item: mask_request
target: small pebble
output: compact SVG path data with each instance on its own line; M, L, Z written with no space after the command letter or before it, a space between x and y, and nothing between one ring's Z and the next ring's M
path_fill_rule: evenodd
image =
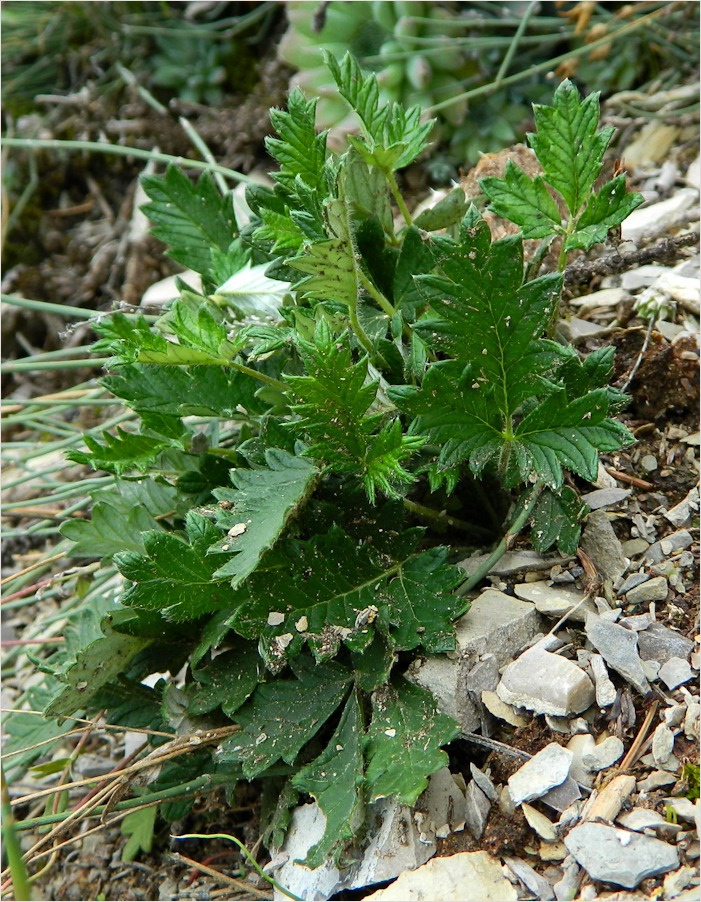
M693 671L688 661L678 657L672 657L662 665L659 671L659 678L664 682L668 689L672 690L692 679L694 675Z

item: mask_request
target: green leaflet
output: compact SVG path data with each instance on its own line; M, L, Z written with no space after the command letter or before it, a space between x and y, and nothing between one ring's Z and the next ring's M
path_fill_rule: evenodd
M121 833L129 837L122 851L121 860L125 862L132 862L141 852L150 853L153 844L154 830L158 806L152 806L127 814L121 824Z
M191 511L186 516L186 541L173 533L154 531L143 534L146 555L124 552L115 555L114 560L121 573L132 583L126 590L122 599L124 605L161 612L166 619L177 621L193 620L234 603L235 598L229 585L215 576L216 559L207 556L207 551L219 536L219 531L203 517Z
M627 192L625 175L619 175L595 193L592 188L602 169L604 154L613 134L614 128L599 129L599 94L592 94L582 100L575 86L567 79L556 89L553 106L533 105L537 132L529 135L528 139L544 172L544 178L539 175L531 178L509 161L503 179L491 177L481 180L482 189L490 201L490 209L499 216L510 220L521 227L524 238L544 238L551 235L563 235L565 240L564 251L580 248L589 249L593 244L605 241L610 230L616 228L644 200L641 194ZM561 196L568 213L565 224L551 193L553 189Z
M153 435L129 433L117 426L117 435L106 432L101 433L105 444L101 444L86 434L83 439L90 452L73 451L67 452L67 457L76 462L86 464L97 470L102 470L120 475L131 468L143 472L149 467L163 450L170 447L178 447L182 449L182 444L171 440L160 439Z
M327 859L337 862L347 843L356 836L363 824L364 810L362 791L363 775L362 739L364 728L361 709L357 693L353 692L349 697L338 725L326 748L320 756L297 772L292 779L292 785L301 792L305 792L314 798L327 818L323 837L309 849L303 864L310 868L320 867Z
M219 707L227 716L232 717L255 689L262 676L262 664L256 646L239 640L234 647L218 655L209 663L200 669L193 672L194 683L188 687L188 713L195 716L209 713Z
M431 774L448 763L447 754L440 748L458 735L458 725L448 716L437 712L432 695L425 690L401 678L373 694L372 721L368 730L366 750L366 781L371 801L391 796L408 805L413 805L426 787Z
M323 198L326 193L326 139L324 134L317 135L314 122L316 101L306 101L301 91L297 88L292 91L288 98L287 111L273 109L270 114L271 121L280 138L267 138L265 143L267 149L280 164L280 170L274 174L275 181L293 195L298 189L298 180L313 191L319 192Z
M226 253L236 234L237 228L231 197L221 197L211 175L205 171L195 184L175 165L169 164L164 177L150 175L141 177L142 186L151 200L141 208L154 224L152 233L169 246L168 255L184 266L208 278L212 265L212 247Z
M228 532L223 539L218 534L216 543L211 543L210 551L225 554L230 558L214 572L214 579L230 579L233 588L240 586L255 569L264 553L274 545L287 523L304 503L314 489L319 473L312 463L280 449L271 448L265 451L266 468L233 470L230 477L236 489L221 488L214 491L215 497L223 503L217 512L217 525Z
M565 485L558 493L548 488L539 495L531 516L531 541L538 552L543 553L555 545L564 554L572 555L576 554L580 536L582 520L589 508L579 498L574 490Z
M249 780L262 773L279 760L292 764L305 744L313 738L333 712L338 708L347 692L350 676L348 671L333 663L316 664L309 658L298 658L292 665L294 677L259 684L252 696L236 714L236 720L243 730L224 741L218 749L217 757L224 762L242 762L244 774Z

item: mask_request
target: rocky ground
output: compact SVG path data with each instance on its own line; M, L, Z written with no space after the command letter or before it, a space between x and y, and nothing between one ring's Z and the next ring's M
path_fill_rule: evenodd
M635 446L605 460L595 485L581 487L591 510L577 558L540 557L521 542L500 561L458 627L459 649L454 656L417 661L411 678L434 691L444 709L460 722L463 736L450 747L450 767L436 774L413 810L387 802L377 804L374 824L358 862L341 874L333 866L311 873L293 863L315 840L320 820L314 804L297 808L286 845L263 863L277 882L304 900L338 898L475 900L558 899L690 899L698 897L699 606L698 601L699 503L698 477L699 175L697 122L676 125L669 98L658 97L651 124L622 115L620 98L610 101L606 113L621 130L617 154L626 156L631 183L648 201L623 226L620 245L600 248L568 270L568 304L560 330L584 352L612 341L618 350L616 384L631 393L631 403L623 418L639 440ZM147 286L170 271L153 239L133 230L137 168L131 161L75 174L55 173L64 190L38 224L43 248L55 250L36 262L17 262L4 275L4 291L106 310L116 300L138 305ZM39 884L46 899L270 899L270 885L256 875L240 878L241 858L224 842L167 844L127 865L120 858L125 838L115 829L85 836ZM55 318L12 308L2 312L5 350L12 357L90 341L83 326L65 338ZM258 852L255 786L221 825L240 834ZM64 377L15 375L6 392L10 401L65 388ZM222 163L250 168L260 159L249 149L261 140L253 126L239 132L241 144L222 146ZM122 118L139 124L129 139L149 144L154 126L137 100ZM22 567L30 550L16 539L6 551L4 576ZM272 71L256 102L267 108L285 87ZM124 754L119 742L101 747L102 756ZM8 621L19 636L30 613ZM419 173L412 173L419 198L425 186ZM211 125L210 142L224 132ZM177 827L196 830L197 819Z

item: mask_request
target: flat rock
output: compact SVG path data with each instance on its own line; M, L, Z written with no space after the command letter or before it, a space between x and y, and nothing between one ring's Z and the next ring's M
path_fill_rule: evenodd
M672 196L663 201L636 209L627 218L622 225L622 241L631 241L639 246L645 238L652 238L664 233L677 222L680 216L692 207L698 205L698 192L690 187L675 192Z
M438 858L410 872L404 873L391 885L370 895L365 899L386 902L425 902L439 899L445 902L497 902L517 902L517 891L503 874L500 862L484 851L460 853L452 856Z
M512 872L528 890L538 898L544 902L550 902L555 899L555 894L552 886L549 882L522 859L510 856L504 856L504 860L506 864Z
M450 832L458 832L464 829L466 816L466 805L465 792L459 785L449 768L445 767L432 774L429 781L429 785L417 802L415 807L418 812L425 813L428 821L421 825L428 828L431 832L444 837Z
M664 798L664 803L672 808L679 818L693 824L699 816L701 809L701 805L698 800L695 803L685 797Z
M635 807L630 810L622 814L617 818L617 822L626 829L636 832L642 832L647 829L667 828L670 825L666 818L654 810L640 807Z
M551 586L545 581L518 584L513 588L517 597L534 603L539 613L558 619L567 614L574 620L584 622L587 612L596 613L596 608L593 602L583 592L561 586Z
M525 652L504 670L497 691L499 698L508 704L526 708L540 714L549 714L557 716L566 716L582 712L595 701L594 685L584 671L570 660L536 647Z
M672 774L666 771L661 771L657 770L650 773L642 780L637 783L638 790L642 792L650 792L665 786L670 785L676 782L676 777Z
M659 623L653 623L645 630L638 634L638 647L640 657L644 660L654 660L663 665L673 657L687 659L692 651L694 646L692 641L679 633Z
M692 668L687 660L677 657L672 657L662 665L659 671L659 678L664 682L668 689L672 690L692 679L694 675Z
M570 776L578 783L587 788L592 788L594 780L594 773L584 763L584 756L595 755L596 744L593 735L588 734L579 734L572 737L567 744L567 749L572 753L573 757L570 769Z
M555 843L558 839L558 834L555 825L546 816L536 809L523 801L521 808L528 824L538 835L542 839L547 843Z
M650 686L643 670L642 664L638 651L638 635L643 635L627 630L621 626L601 618L590 617L585 624L585 631L590 642L602 656L607 664L632 684L637 691L644 695L650 691Z
M564 839L566 847L591 878L630 889L636 888L644 879L671 871L679 867L679 858L676 848L657 839L598 823L587 822L574 827Z
M508 779L509 792L512 800L515 805L541 797L551 789L564 782L568 775L573 754L567 749L555 743L551 743L534 756Z
M669 557L676 551L683 550L691 545L693 541L691 533L687 530L679 530L650 545L645 555L645 561L655 564L659 564L665 559Z
M603 510L594 510L587 517L580 544L583 550L592 561L597 570L602 577L610 580L614 583L623 576L627 567L627 562L620 543L606 514Z
M631 604L638 604L647 603L653 601L662 601L667 598L668 590L668 583L666 578L662 576L657 576L645 581L629 590L626 594L626 601Z
M693 516L698 515L700 504L699 487L695 486L689 492L685 498L675 506L664 513L665 518L676 527L682 527L690 524Z
M660 723L654 731L652 739L652 755L657 767L664 769L670 760L673 753L674 743L674 735L671 729L664 723Z
M532 550L516 550L514 551L507 551L489 572L496 575L512 575L519 572L532 571L549 571L554 565L566 563L573 558L554 555L545 557ZM458 565L469 573L482 564L488 559L489 554L480 554L462 561Z
M476 840L480 839L484 831L491 807L490 801L483 791L479 787L476 781L473 778L467 786L466 795L466 816L465 820L466 826L469 831Z
M594 748L584 752L582 756L582 764L589 770L593 772L597 772L605 769L611 766L622 757L625 749L622 741L617 736L610 736L605 739L595 744Z
M435 655L415 661L407 674L408 678L432 692L437 700L440 709L458 721L464 731L473 732L481 727L479 701L482 692L494 674L494 667L500 667L519 653L540 630L540 616L533 605L489 588L480 594L472 603L469 611L456 622L457 649L449 655ZM493 660L485 662L484 655L493 655Z
M469 768L473 779L491 803L497 800L498 794L493 782L489 776L477 767L474 763L470 762Z
M539 800L556 811L561 813L571 807L577 800L581 799L581 793L578 784L570 774L564 782L556 786L543 795Z
M322 838L326 824L326 817L316 803L298 806L294 811L281 852L287 855L287 861L274 872L276 880L300 898L307 900L327 900L341 884L341 876L339 871L329 860L319 868L312 870L300 864L296 863L296 859L304 859L310 848ZM275 889L274 899L279 900L289 898Z
M581 496L581 500L588 505L591 510L603 509L614 506L620 503L630 496L632 490L616 487L598 489L598 490L587 493Z
M608 673L605 662L602 656L598 654L592 654L589 663L594 681L596 701L597 705L601 708L608 707L614 703L617 695L617 690Z

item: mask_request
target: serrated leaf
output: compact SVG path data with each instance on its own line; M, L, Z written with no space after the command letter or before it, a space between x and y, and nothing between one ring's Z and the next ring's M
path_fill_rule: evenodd
M104 685L114 680L137 654L149 645L151 640L126 636L107 629L105 635L92 641L79 650L75 660L60 677L61 681L67 684L63 686L45 709L44 716L48 718L68 716L85 707Z
M148 853L152 850L155 823L159 807L154 805L128 813L121 823L121 833L129 837L122 850L121 858L122 862L132 862L142 852Z
M419 229L430 231L448 228L462 220L468 208L468 204L463 189L458 187L452 190L432 207L424 210L414 220L414 226Z
M420 645L433 652L445 652L454 649L455 640L452 622L464 609L464 601L451 591L461 580L459 569L445 565L446 551L440 548L413 554L417 538L413 533L396 535L384 548L375 550L370 542L361 543L334 525L326 535L319 535L308 541L292 543L268 571L255 574L249 584L250 599L239 608L235 621L236 630L250 639L262 636L274 647L278 636L288 636L285 651L298 650L302 640L308 641L315 655L321 659L333 656L342 643L355 652L363 652L372 641L376 631L382 632L391 649L408 650Z
M218 579L229 578L234 589L242 584L257 567L263 554L274 545L290 519L296 515L314 489L318 476L318 470L311 462L280 449L270 448L265 451L266 468L233 470L230 477L236 489L221 488L214 491L216 499L227 504L227 510L219 509L216 524L228 532L223 540L219 534L209 550L229 554L229 560L217 568L214 576Z
M517 465L522 477L532 468L545 483L555 490L563 485L563 466L590 481L595 480L598 468L598 452L613 451L632 443L634 438L624 425L608 417L610 401L607 389L597 389L567 403L565 391L557 392L549 397L528 414L517 427L512 451L519 456Z
M302 863L308 868L315 869L329 860L337 862L345 847L357 834L363 823L364 809L362 793L363 773L363 757L361 741L363 732L363 722L359 700L355 692L350 695L338 725L324 752L312 762L299 770L292 780L293 787L313 797L326 818L324 834L309 850Z
M267 151L280 163L280 170L272 177L292 194L296 193L296 183L298 179L323 198L327 191L325 162L326 154L326 134L316 134L315 115L316 100L307 101L298 87L289 94L287 111L273 109L270 113L271 121L280 138L266 138L265 143Z
M242 408L252 413L262 412L266 407L255 396L260 384L255 378L234 369L215 366L200 366L186 367L133 364L121 367L118 372L105 378L102 383L114 394L138 412L155 413L177 416L210 416L240 418Z
M555 92L552 106L533 104L536 132L528 136L529 142L536 154L545 174L547 182L558 191L565 201L570 214L575 217L580 213L601 170L604 153L614 132L612 127L599 129L599 93L592 93L582 100L577 89L569 80L564 80Z
M294 678L279 678L259 685L249 700L237 711L236 718L243 730L221 743L217 756L223 761L241 761L246 779L252 779L280 760L292 765L303 746L314 737L341 703L347 691L350 675L347 670L330 662L315 664L310 658L299 658L293 664Z
M645 200L640 193L627 193L626 174L621 174L606 184L597 192L591 195L583 212L577 221L576 231L566 239L565 249L582 248L587 250L597 243L602 243L606 241L609 231L617 227Z
M165 448L176 446L182 449L182 444L148 435L131 433L117 427L117 434L113 435L105 431L102 431L103 445L87 434L82 437L90 453L74 450L67 452L68 459L91 466L95 470L102 470L120 475L129 470L145 471Z
M480 181L480 186L490 202L489 209L496 214L513 222L521 227L525 239L541 238L563 231L560 213L541 176L530 178L510 160L506 167L504 178L488 177Z
M204 667L193 671L193 683L188 688L189 701L187 710L190 715L200 715L208 713L219 707L228 717L232 717L255 689L262 676L262 664L257 648L254 644L239 640L234 648L220 654Z
M205 277L209 275L212 263L211 247L215 247L226 253L236 233L237 227L231 197L222 197L211 175L205 171L195 184L174 164L169 164L164 177L149 175L142 177L141 183L150 201L141 208L154 224L152 234L169 245L168 255L187 268L192 269Z
M310 298L322 301L332 300L354 308L358 301L358 288L356 278L356 266L352 246L344 239L328 239L306 247L303 254L288 259L287 263L295 269L307 275L293 286L298 291L302 291Z
M145 555L124 552L115 555L114 560L119 570L131 582L122 598L123 605L158 611L168 620L179 621L193 620L234 603L236 599L228 583L215 577L216 563L206 552L220 535L218 530L202 516L190 511L186 519L186 539L172 533L152 531L144 534Z
M580 500L576 492L566 485L557 492L547 488L541 493L531 514L530 521L532 526L531 539L536 550L543 554L555 544L562 554L571 555L576 554L580 536L582 520L588 510L587 505Z
M390 796L412 807L427 785L430 775L448 763L448 755L440 748L458 736L459 726L448 716L437 712L431 693L401 678L395 684L379 690L374 694L372 720L367 734L366 755L366 784L372 801Z
M426 302L418 287L415 276L430 273L436 263L436 254L431 241L422 237L418 229L412 226L406 230L395 270L393 282L393 296L395 305L400 309L407 320L414 320L417 308L425 306Z
M291 406L300 419L295 425L298 433L311 439L306 454L326 463L337 472L358 476L363 482L369 497L373 502L378 489L390 497L396 495L396 486L411 482L413 478L401 464L422 444L422 438L405 436L398 420L382 424L382 416L368 411L377 397L378 382L368 382L368 366L366 358L352 364L352 356L344 337L336 340L328 326L323 321L318 324L312 343L299 340L298 345L307 376L287 376L286 381L299 401Z
M76 544L71 549L71 555L79 557L95 557L112 556L115 552L127 550L139 553L145 552L141 533L150 530L162 528L155 518L175 509L177 493L172 486L146 479L137 482L117 480L109 490L96 492L91 495L93 503L90 520L74 520L61 524L60 533Z

